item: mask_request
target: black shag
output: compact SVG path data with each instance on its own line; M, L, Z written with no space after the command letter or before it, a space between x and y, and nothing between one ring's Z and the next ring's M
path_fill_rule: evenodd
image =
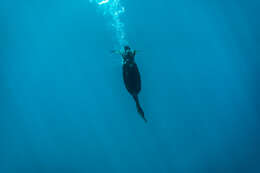
M123 78L125 86L128 92L131 94L135 101L137 110L140 115L144 120L146 122L147 122L146 118L145 118L143 110L139 102L138 95L141 90L141 80L140 73L136 64L135 61L136 50L133 50L133 52L129 46L125 46L124 48L124 52L116 52L121 54L123 58L123 68L122 66L123 72Z

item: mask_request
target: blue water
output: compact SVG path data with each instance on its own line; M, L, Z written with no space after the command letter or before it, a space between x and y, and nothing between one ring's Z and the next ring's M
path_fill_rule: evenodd
M175 1L163 0L157 1L123 0L119 1L124 10L116 19L111 10L119 10L98 5L96 1L82 0L75 1L63 0L29 0L25 1L13 0L0 0L0 173L135 173L260 173L260 83L259 79L260 51L260 0L247 1L237 0L194 1L190 0ZM114 55L109 52L127 42L134 49L140 50L136 58L142 78L142 90L139 97L148 121L146 125L137 112L134 101L125 89L122 78L121 59L119 55Z

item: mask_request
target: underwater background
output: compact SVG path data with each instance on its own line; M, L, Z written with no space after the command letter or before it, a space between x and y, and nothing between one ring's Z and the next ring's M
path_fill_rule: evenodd
M112 0L108 1L70 0L0 0L0 173L101 173L105 172L118 173L148 172L157 173L260 173L260 83L259 79L260 49L260 0L247 1L243 0L201 0L197 1L187 0L177 1L159 0ZM136 54L136 59L142 79L142 89L139 98L148 121L147 125L136 111L135 103L123 85L121 57L110 53L111 50L118 49L127 43L134 49L141 50Z

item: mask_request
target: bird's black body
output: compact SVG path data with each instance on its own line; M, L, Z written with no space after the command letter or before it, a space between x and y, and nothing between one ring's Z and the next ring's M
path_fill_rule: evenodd
M145 118L144 113L141 107L139 102L138 95L141 90L141 79L139 71L137 65L134 61L135 51L133 52L127 53L123 55L124 60L123 69L123 77L125 86L127 90L133 97L136 103L136 106L139 113L145 121L146 123L147 121Z
M141 79L139 71L136 63L125 63L127 64L123 64L123 77L125 86L128 91L131 95L137 95L141 90Z

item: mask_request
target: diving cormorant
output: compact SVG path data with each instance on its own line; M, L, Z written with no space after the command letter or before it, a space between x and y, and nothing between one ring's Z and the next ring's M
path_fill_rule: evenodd
M129 46L125 46L124 48L124 52L122 53L123 52L112 51L115 53L119 53L123 58L123 68L122 66L123 72L123 78L125 86L128 92L131 94L135 101L137 110L140 115L144 120L146 122L147 122L146 118L145 118L143 110L140 105L138 97L138 95L141 90L141 79L139 71L136 62L135 64L135 59L134 59L136 54L136 50L133 50L133 52Z

